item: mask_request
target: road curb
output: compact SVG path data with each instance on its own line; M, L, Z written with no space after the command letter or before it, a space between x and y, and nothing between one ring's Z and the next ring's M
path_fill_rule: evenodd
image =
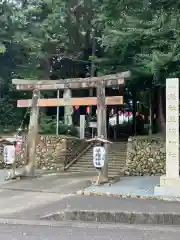
M111 197L124 198L133 198L145 200L158 200L169 201L173 201L180 202L180 197L176 197L162 196L146 196L142 195L128 194L117 194L109 193L97 192L93 192L85 190L80 190L76 192L78 195L93 196Z
M180 225L180 214L172 213L156 213L134 212L118 212L114 211L108 212L109 211L85 210L65 210L67 211L52 214L45 216L44 216L39 219L43 220L64 221L77 221L90 222L111 223L116 223L137 224L146 224L153 225L151 224L162 225Z

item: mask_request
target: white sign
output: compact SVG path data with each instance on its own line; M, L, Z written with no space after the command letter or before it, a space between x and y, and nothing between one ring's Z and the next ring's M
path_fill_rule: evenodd
M85 137L85 115L80 115L80 139L84 139Z
M97 122L89 122L89 127L92 128L97 128Z
M7 164L13 164L15 160L15 147L12 145L8 145L4 147L3 155L4 157L4 162Z
M166 79L166 176L170 178L174 178L179 177L179 79L177 78L174 78L170 79Z
M105 152L106 154L105 148L101 146L96 146L98 147L94 147L93 150L93 163L96 168L102 168L104 166L105 156Z

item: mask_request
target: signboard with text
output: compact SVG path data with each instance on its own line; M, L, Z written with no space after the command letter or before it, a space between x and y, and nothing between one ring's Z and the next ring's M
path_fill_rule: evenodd
M93 161L94 167L98 168L102 168L104 166L105 156L105 152L106 154L105 149L105 148L101 146L96 146L98 147L94 147L93 150Z
M15 160L15 146L11 145L8 145L4 147L3 156L4 156L4 160L5 164L13 164Z

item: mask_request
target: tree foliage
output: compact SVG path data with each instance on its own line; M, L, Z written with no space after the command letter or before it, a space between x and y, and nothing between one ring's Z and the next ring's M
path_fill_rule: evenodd
M11 85L11 78L34 78L38 79L45 78L51 78L53 74L53 66L54 62L59 61L64 58L75 60L81 60L88 63L92 60L91 56L93 37L92 33L94 28L96 43L96 56L95 61L99 71L103 74L127 70L132 70L132 81L129 82L131 88L136 86L140 87L145 85L149 86L152 82L156 84L162 84L167 76L178 77L180 72L180 0L175 0L170 1L166 0L137 0L133 1L115 0L28 0L18 0L14 1L6 0L0 1L0 77L0 97L4 99L8 95L11 100L18 98ZM64 70L68 73L68 68Z
M138 78L142 75L145 76L151 76L158 82L169 76L177 76L180 70L179 63L180 54L179 56L180 22L180 18L179 1L174 1L170 2L168 1L158 2L146 0L142 1L134 1L130 8L128 4L126 6L120 1L118 5L116 2L116 11L109 9L108 11L104 11L106 18L106 24L102 31L102 35L101 39L102 45L106 47L107 52L111 52L111 56L115 56L117 63L130 68ZM117 15L113 16L113 12L117 12Z

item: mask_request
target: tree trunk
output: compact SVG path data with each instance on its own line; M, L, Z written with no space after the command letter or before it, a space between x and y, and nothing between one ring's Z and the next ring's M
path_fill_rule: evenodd
M29 128L27 139L26 154L25 162L24 175L34 175L36 162L36 151L38 132L38 127L39 109L38 102L40 97L40 93L39 90L34 90L32 100L32 105L30 117Z
M159 95L158 93L159 97L159 116L160 130L162 133L165 133L165 127L166 127L164 114L163 113L163 89L161 88L159 88Z
M149 95L149 136L153 135L152 134L152 91L150 88Z
M136 113L137 109L136 96L136 91L134 91L133 93L132 91L132 96L133 100L132 98L133 104L133 120L132 131L135 136L136 134L136 129L137 131L136 126Z

